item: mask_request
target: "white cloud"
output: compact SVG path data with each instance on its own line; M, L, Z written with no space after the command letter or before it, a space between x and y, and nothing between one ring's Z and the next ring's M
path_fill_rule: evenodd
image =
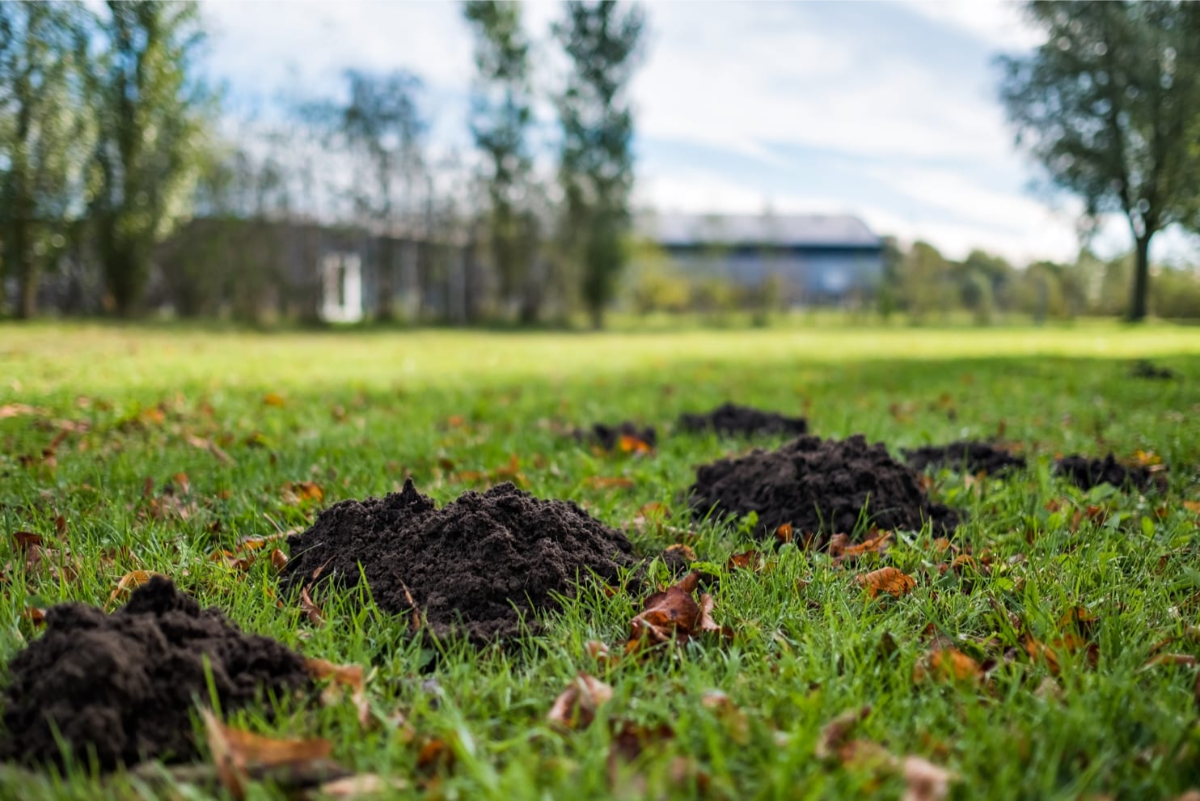
M1036 46L1044 40L1044 36L1027 22L1023 14L1022 4L1013 0L900 0L905 6L931 20L969 33L984 40L1001 49L1010 50L1028 49Z

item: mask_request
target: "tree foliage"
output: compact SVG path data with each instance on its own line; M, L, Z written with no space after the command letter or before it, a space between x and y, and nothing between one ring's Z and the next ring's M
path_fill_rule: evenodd
M629 200L633 182L633 115L627 89L638 62L645 25L641 7L620 5L612 0L585 2L574 0L566 4L566 19L555 25L555 32L571 62L571 70L558 104L563 136L560 163L560 180L564 193L567 247L583 266L582 294L596 328L602 325L604 308L614 296L617 280L625 261L625 238L629 221Z
M1135 243L1136 262L1128 317L1137 320L1146 316L1149 278L1149 245L1156 232L1186 217L1200 173L1200 156L1189 136L1200 118L1200 5L1156 0L1145 2L1038 2L1028 3L1029 17L1046 33L1046 41L1029 56L1002 59L1005 74L1001 94L1019 139L1042 165L1055 185L1083 198L1088 216L1117 211L1127 216Z
M528 142L533 97L530 76L530 43L522 28L521 4L492 0L475 0L465 3L463 15L474 31L476 76L473 91L470 127L474 140L484 159L482 176L487 188L489 206L487 223L492 261L497 269L502 297L506 300L520 293L521 318L526 324L537 320L542 293L535 286L531 268L536 255L537 221L533 209L533 165Z
M90 61L89 92L99 131L91 178L91 214L106 281L118 314L129 315L136 309L146 284L153 246L164 238L188 212L206 143L206 112L212 98L206 86L195 78L194 61L205 38L195 3L146 1L136 3L110 2L100 24L102 51Z
M62 2L0 4L0 238L4 244L4 264L18 282L19 292L16 305L18 316L28 318L35 313L39 275L54 267L83 211L79 199L91 128L89 116L83 111L80 72L86 49L87 11L80 5Z

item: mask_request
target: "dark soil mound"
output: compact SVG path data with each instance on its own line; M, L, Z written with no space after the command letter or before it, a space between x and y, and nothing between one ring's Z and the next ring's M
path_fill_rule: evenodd
M1172 369L1158 366L1147 360L1136 361L1130 370L1130 376L1134 378L1150 380L1173 380L1179 377L1177 372Z
M182 760L197 756L189 714L198 700L206 704L210 697L204 669L207 661L223 712L272 696L279 698L311 685L302 657L271 638L243 634L216 609L202 609L193 598L176 590L171 581L157 577L134 591L127 604L111 616L94 607L73 603L56 606L45 612L46 633L15 656L8 667L9 683L5 690L0 758L28 763L61 763L63 758L53 731L57 730L78 758L86 759L90 749L104 771L150 758Z
M1111 452L1103 459L1089 459L1080 455L1073 455L1057 460L1054 471L1062 475L1086 491L1105 482L1121 488L1131 487L1139 489L1147 489L1153 485L1153 476L1147 469L1140 467L1127 467L1116 462Z
M813 544L824 544L833 533L854 533L864 506L872 524L885 529L918 529L929 519L937 530L952 531L958 523L957 514L943 505L930 503L921 486L918 472L892 459L883 444L870 445L860 434L841 441L805 435L772 451L756 450L740 458L724 459L698 468L696 481L690 489L690 501L695 514L702 515L715 506L718 513L741 516L756 511L761 535L770 536L780 525L791 524L799 541L801 532L822 534Z
M439 510L407 480L402 492L361 501L342 501L321 514L309 530L288 539L292 556L283 573L284 586L293 589L308 585L319 570L318 587L329 579L344 589L357 586L361 568L377 606L392 614L417 609L430 633L440 637L455 632L480 643L519 632L519 614L554 606L554 594L571 595L576 580L586 580L591 572L610 582L617 580L619 568L633 565L632 548L625 535L598 522L572 502L540 500L506 482L483 493L468 492Z
M606 450L613 450L617 448L622 437L630 437L640 441L653 448L657 446L657 432L653 426L639 427L636 423L627 420L613 425L594 423L590 430L579 429L574 432L575 438L580 441L591 440Z
M709 412L702 414L683 414L679 419L680 428L684 431L698 433L712 430L722 435L735 436L748 436L762 434L781 434L791 436L803 435L809 431L806 418L790 418L777 413L729 403L725 403Z
M999 474L1012 469L1023 469L1026 465L1025 459L985 442L964 440L955 442L942 446L926 446L911 450L903 450L904 458L910 466L918 470L924 470L931 467L938 468L945 468L961 472Z

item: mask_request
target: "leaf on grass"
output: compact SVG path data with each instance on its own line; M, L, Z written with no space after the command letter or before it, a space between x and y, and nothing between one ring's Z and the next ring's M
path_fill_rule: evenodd
M659 645L674 641L685 642L703 632L717 632L726 637L732 637L732 631L727 627L718 626L712 618L711 613L715 603L710 595L704 593L698 603L692 596L699 584L700 574L693 571L678 583L648 597L644 603L643 611L631 621L631 637L625 649L631 654L646 645Z
M330 684L322 694L322 702L327 705L333 705L340 702L345 689L350 691L352 702L356 708L360 725L367 727L371 721L371 714L365 691L365 671L361 665L339 665L320 658L307 658L304 665L310 676L318 680L330 679Z
M1056 675L1060 672L1060 665L1058 657L1054 649L1039 641L1034 638L1030 634L1026 634L1024 643L1026 652L1030 659L1035 662L1044 661L1052 673Z
M314 603L309 593L312 584L302 587L300 598L301 609L312 623L319 626L323 624L324 620L323 614L319 606Z
M722 723L731 740L738 745L746 745L749 741L749 720L745 712L740 709L722 690L708 690L701 695L701 702L704 707L712 711Z
M618 448L621 452L626 453L643 454L652 453L654 449L651 445L639 437L630 435L621 435L618 441Z
M444 738L433 738L424 743L417 755L416 765L419 770L428 773L441 769L449 769L455 761L455 752Z
M45 614L43 609L35 607L26 607L22 612L22 617L36 627L44 625Z
M639 724L628 721L611 721L611 741L607 762L609 781L612 788L624 786L629 792L622 795L645 795L645 780L641 775L628 776L623 769L637 760L646 752L652 749L656 750L676 736L674 730L665 723L654 725Z
M282 571L289 561L287 555L279 549L277 548L272 550L270 557L271 563L273 568L278 571Z
M948 796L950 783L956 778L955 774L920 757L914 756L907 756L902 759L901 772L907 786L901 801L941 801Z
M727 561L726 566L726 570L745 569L757 572L761 570L765 567L765 558L761 552L754 550L749 550L744 552L732 554Z
M1184 667L1193 667L1197 665L1198 661L1196 657L1190 654L1170 653L1161 653L1152 657L1143 665L1143 669L1166 665Z
M953 647L934 649L914 667L914 682L921 682L928 679L939 680L949 680L961 682L979 679L983 674L982 668L976 660Z
M210 452L220 463L228 465L235 463L231 456L210 439L205 438L192 434L185 434L185 441L192 447Z
M892 531L874 531L867 539L860 543L853 543L847 534L836 534L830 539L828 548L835 565L839 565L847 561L852 561L863 555L870 553L885 554L893 536Z
M208 709L201 709L206 738L220 784L237 800L245 798L248 784L252 779L269 779L279 787L301 788L318 786L326 781L346 776L346 771L328 760L333 744L324 739L274 739L226 726Z
M316 790L317 795L323 798L344 799L355 799L363 797L384 796L402 792L408 789L408 783L401 777L384 778L374 774L359 774L323 783Z
M815 754L818 759L825 760L840 756L842 750L850 741L851 735L859 723L867 718L873 709L868 705L859 708L849 709L838 715L821 729L815 748Z
M122 595L150 581L153 577L158 576L166 578L163 574L147 570L134 570L123 575L118 582L116 587L110 595L109 604L111 604Z
M35 415L43 416L48 413L46 410L20 403L11 403L0 406L0 419L6 419L20 416Z
M43 537L35 533L27 531L15 531L12 535L16 546L19 551L24 551L31 546L42 546L44 543Z
M688 545L680 543L675 543L664 549L664 556L677 556L688 563L697 561L697 556L693 548Z
M870 598L874 598L881 593L886 593L896 597L900 597L912 591L916 585L915 579L893 567L886 567L862 575L856 576L855 581L866 590Z
M1200 501L1185 500L1181 503L1186 510L1196 514L1200 514Z
M289 505L294 506L311 501L316 502L323 501L324 493L320 485L312 481L297 481L284 484L283 493L284 502Z
M598 708L612 698L613 690L611 686L581 671L556 699L547 716L550 723L568 730L580 730L589 726L595 718Z
M590 657L596 661L598 665L604 668L609 667L617 662L617 657L614 657L605 643L597 640L589 640L585 645L585 649Z
M630 478L618 476L617 477L591 476L585 481L589 486L597 489L620 488L631 488L635 486L634 480Z
M777 527L774 533L775 538L779 544L784 544L791 543L793 539L793 528L791 523L784 523Z
M272 392L267 392L262 399L262 403L267 406L276 407L281 407L285 406L287 402L285 398L279 394Z

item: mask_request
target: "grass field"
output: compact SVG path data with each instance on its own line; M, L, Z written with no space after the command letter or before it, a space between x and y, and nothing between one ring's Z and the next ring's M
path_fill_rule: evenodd
M273 636L313 657L371 666L367 697L379 724L364 731L351 704L291 712L268 725L254 711L234 716L236 724L269 734L328 737L336 760L353 770L406 779L404 795L449 798L582 798L614 796L757 798L901 797L906 781L887 759L817 758L823 727L842 712L872 706L853 736L952 770L951 798L1171 798L1200 785L1197 669L1184 659L1146 666L1156 653L1200 657L1200 487L1200 330L1091 324L1055 329L807 329L593 335L420 332L248 333L76 326L0 326L0 407L31 406L0 420L0 659L6 661L37 633L28 610L67 600L105 605L125 572L162 572L248 630ZM727 399L806 416L821 436L867 435L892 449L969 438L1003 437L1031 457L1030 469L1004 480L937 474L932 495L968 514L953 544L976 555L975 566L941 571L948 559L929 532L901 532L889 553L844 565L790 546L767 552L765 570L722 570L713 617L736 632L732 641L699 641L652 659L598 665L585 643L599 639L619 651L642 599L591 592L567 603L541 635L512 649L475 652L460 643L436 653L407 638L405 627L347 603L326 605L324 626L311 623L292 599L274 603L275 572L265 558L243 571L209 557L241 539L304 526L327 504L396 490L407 474L440 503L478 486L455 476L516 463L534 495L578 500L605 523L625 529L645 554L685 539L704 561L720 564L755 544L739 526L689 522L681 497L699 464L749 447L748 442L670 433L679 412L705 410ZM1056 453L1162 460L1171 486L1166 493L1080 492L1049 473ZM137 797L136 781L94 778L78 766L61 778L0 771L0 796L7 798ZM629 418L660 426L660 448L649 457L598 454L563 436L574 425ZM563 734L545 720L550 706L579 670L612 684L614 695L587 729ZM608 760L616 722L668 725L673 732L611 777ZM958 679L928 669L931 625L977 661L997 660L985 678ZM888 564L916 578L916 589L902 597L869 600L854 577ZM26 566L17 531L39 534L61 564ZM1130 362L1144 356L1180 372L1180 381L1129 379ZM654 502L672 511L666 527L633 525L639 509ZM453 761L418 767L422 745L440 739L454 755ZM287 484L315 481L323 497L299 499ZM631 479L632 486L599 486L594 477ZM279 791L256 785L249 797L274 797ZM1077 607L1088 625L1071 623Z

